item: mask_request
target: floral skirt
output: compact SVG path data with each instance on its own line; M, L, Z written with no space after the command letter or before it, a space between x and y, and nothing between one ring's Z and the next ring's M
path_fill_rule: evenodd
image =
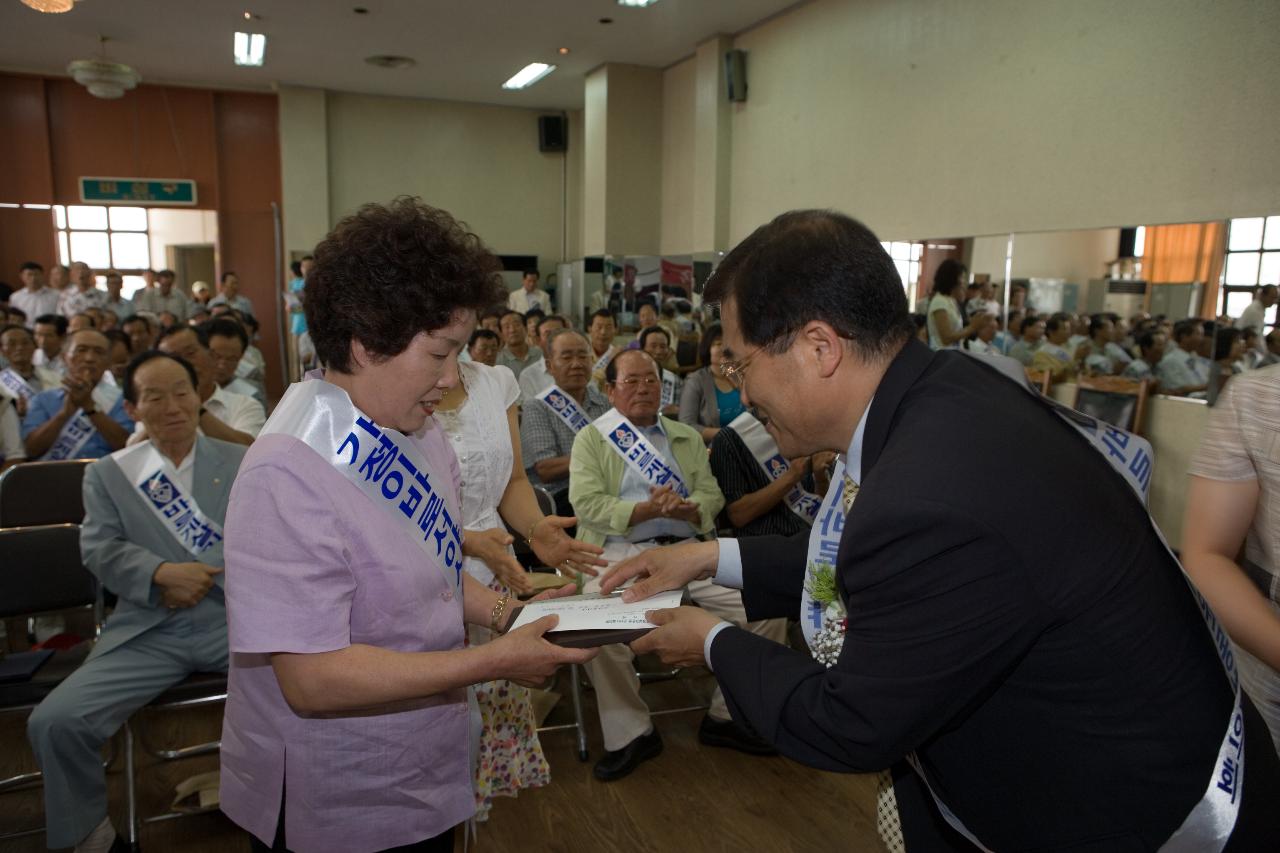
M516 796L521 789L545 786L550 782L550 769L543 753L537 733L530 693L526 688L504 680L476 684L475 691L483 726L480 738L475 786L477 808L476 821L486 821L494 796ZM478 645L492 635L486 630L472 628L470 645ZM494 581L489 586L502 593L506 590Z

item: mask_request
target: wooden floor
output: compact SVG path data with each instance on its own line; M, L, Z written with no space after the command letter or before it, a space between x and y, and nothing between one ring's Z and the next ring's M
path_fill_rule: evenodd
M550 786L496 802L489 821L479 826L477 851L497 853L612 851L873 851L883 850L874 830L875 777L821 773L780 757L760 758L698 744L699 710L655 715L655 723L665 742L664 752L625 779L604 785L591 776L591 765L603 753L591 691L585 693L591 761L579 762L573 731L544 732L541 739L554 776ZM140 835L144 852L241 853L249 849L247 836L219 812L146 825ZM143 815L166 810L176 782L217 766L216 755L157 765L148 757L139 757L139 802ZM158 743L189 743L217 736L221 714L207 708L143 719ZM705 699L714 683L704 671L693 670L678 679L644 686L644 694L654 710L685 707ZM40 826L43 818L40 789L0 793L0 834ZM19 719L0 716L0 774L7 775L32 764ZM117 830L125 825L122 762L118 757L109 775L111 811ZM0 843L0 851L22 853L45 850L43 834ZM549 723L570 719L567 698L552 713ZM460 833L456 849L463 850Z

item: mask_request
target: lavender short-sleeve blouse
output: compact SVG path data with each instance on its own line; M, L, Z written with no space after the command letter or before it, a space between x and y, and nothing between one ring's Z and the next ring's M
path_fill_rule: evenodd
M380 850L430 838L469 818L474 812L469 756L469 715L465 688L375 712L306 717L295 714L284 698L269 661L271 652L320 653L362 643L400 651L444 651L464 647L462 608L440 568L424 564L422 551L372 502L302 441L275 433L258 439L247 453L234 486L225 525L226 593L231 659L221 753L221 808L230 818L269 845L274 837L284 791L287 846L298 852ZM457 499L460 469L442 429L432 423L415 439L436 472L448 472Z

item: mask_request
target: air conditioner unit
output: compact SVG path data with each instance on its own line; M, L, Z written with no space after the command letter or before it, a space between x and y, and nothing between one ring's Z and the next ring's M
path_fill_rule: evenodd
M1144 310L1148 283L1142 280L1120 279L1094 279L1089 282L1089 298L1088 309L1090 314L1103 313L1113 313L1123 318L1128 318Z

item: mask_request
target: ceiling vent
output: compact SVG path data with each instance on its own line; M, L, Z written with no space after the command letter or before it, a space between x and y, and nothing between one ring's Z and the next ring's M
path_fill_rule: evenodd
M402 69L412 67L416 65L416 61L410 57L393 55L376 55L365 58L365 62L370 65L377 67L391 69Z

